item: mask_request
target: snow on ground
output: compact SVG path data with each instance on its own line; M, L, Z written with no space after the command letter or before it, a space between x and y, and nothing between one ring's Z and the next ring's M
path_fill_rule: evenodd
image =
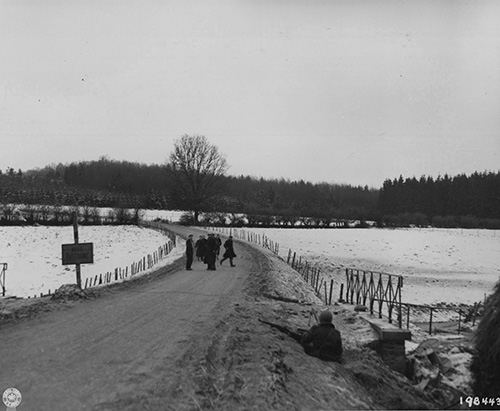
M141 220L151 221L157 219L167 220L174 223L180 221L181 216L188 211L176 210L143 209L139 209L139 213ZM114 213L115 209L110 207L95 207L98 211L100 217L106 217ZM21 210L28 206L24 204L8 204L15 210L14 213L22 214ZM62 206L61 209L67 211L74 211L74 206ZM80 215L83 215L84 211L84 207L78 207ZM135 210L133 209L126 209L132 216ZM41 207L41 205L30 205L33 207ZM46 206L51 210L53 206ZM93 209L94 207L89 207Z
M349 267L404 275L403 302L426 304L442 302L455 303L471 303L483 300L485 293L489 294L500 275L500 230L426 229L265 229L251 228L250 231L266 235L280 244L280 253L285 259L289 249L322 267L322 271L331 274L340 281L345 277L342 269Z
M6 273L6 287L7 295L13 295L21 297L31 296L42 293L47 293L49 289L53 291L63 284L76 282L75 265L62 266L61 257L61 244L73 243L73 230L71 226L61 227L33 226L26 227L0 227L0 262L8 262L8 269ZM79 242L94 242L94 264L81 265L82 285L86 278L110 271L117 267L124 267L157 250L159 246L163 245L168 242L168 237L158 231L134 226L79 226ZM168 264L180 256L183 252L182 244L178 244L167 258L161 261L155 268Z
M169 210L147 209L140 209L139 213L142 220L151 221L157 219L167 220L171 222L179 222L180 218L187 211L175 210ZM96 209L98 209L100 217L105 217L113 213L114 208L106 207L100 207ZM134 214L134 209L127 209L130 214ZM71 207L67 206L62 207L67 210L71 210ZM79 207L80 213L83 214L83 207Z

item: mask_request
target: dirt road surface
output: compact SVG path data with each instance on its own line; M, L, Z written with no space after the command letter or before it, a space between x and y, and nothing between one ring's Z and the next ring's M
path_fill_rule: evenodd
M194 262L193 271L183 270L183 260L142 278L102 289L90 300L31 306L28 319L0 321L0 392L9 387L20 389L24 400L18 410L42 411L49 410L227 410L404 409L443 408L428 395L417 390L402 376L390 370L375 353L363 345L371 339L372 328L353 314L338 307L332 307L335 325L342 331L345 352L343 363L327 363L306 355L296 341L259 320L301 328L307 328L312 307L323 309L311 289L297 273L267 251L236 241L236 268L229 267L227 262L212 272L199 262ZM181 234L198 231L179 227L171 227Z
M238 269L230 268L228 262L214 272L206 271L206 266L195 261L192 271L181 270L158 277L153 281L118 290L100 298L78 304L70 309L44 314L39 318L5 326L0 331L0 390L10 387L17 387L23 395L23 410L158 409L171 406L176 376L182 367L186 352L204 342L227 312L231 302L239 299L244 280L256 264L255 251L247 248L239 250Z

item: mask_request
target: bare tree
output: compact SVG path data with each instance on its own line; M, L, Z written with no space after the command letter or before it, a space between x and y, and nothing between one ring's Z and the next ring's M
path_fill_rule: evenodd
M213 204L213 200L221 190L220 181L220 177L223 176L227 169L227 163L225 158L219 151L217 146L210 144L205 136L193 136L185 135L178 139L175 143L174 149L170 156L170 164L176 184L173 186L172 195L178 197L179 203L193 212L194 216L194 223L198 224L200 211L209 210Z

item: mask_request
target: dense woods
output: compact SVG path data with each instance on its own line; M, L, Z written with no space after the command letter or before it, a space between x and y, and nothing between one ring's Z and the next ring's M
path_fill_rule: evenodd
M467 175L412 178L399 178L385 181L380 190L366 187L274 179L266 179L247 176L218 176L219 194L203 204L203 212L248 213L250 223L271 223L274 217L285 223L301 219L310 224L326 224L337 219L364 220L374 220L385 226L432 225L438 227L473 227L500 228L500 173L484 172ZM37 170L21 171L10 168L0 173L0 204L14 203L37 204L166 209L189 209L186 199L179 196L179 179L171 165L147 165L130 162L110 160L104 157L95 161L53 165Z
M500 173L485 172L481 173L476 172L469 176L463 174L452 177L446 175L435 178L422 176L418 181L415 177L405 179L401 176L397 179L385 181L380 191L379 210L386 224L398 226L412 224L422 226L431 225L439 227L473 227L500 228Z
M186 209L185 200L177 195L179 180L175 175L176 171L168 165L148 165L102 158L96 161L52 165L41 169L24 172L8 170L0 175L0 202L9 203L84 205L102 207L115 207L173 209ZM222 188L221 194L204 205L204 212L248 213L255 219L267 219L271 216L282 216L291 220L306 217L324 220L339 218L374 219L376 215L378 191L367 187L353 187L348 185L314 184L302 181L291 181L283 179L267 179L244 176L218 176L219 183Z

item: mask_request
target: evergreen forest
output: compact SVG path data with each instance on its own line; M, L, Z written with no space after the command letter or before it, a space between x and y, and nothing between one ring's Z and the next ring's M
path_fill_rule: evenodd
M380 189L342 184L318 183L280 179L267 179L248 176L219 176L220 193L204 203L204 213L247 213L250 224L270 224L277 221L292 224L301 218L307 226L328 225L331 221L345 220L376 221L379 226L402 226L471 227L500 228L500 172L482 172L468 175L428 177L387 179ZM23 171L10 168L0 172L0 204L31 204L160 209L191 209L190 205L176 194L176 172L169 164L159 165L148 165L131 162L111 160L103 156L99 160L47 166L41 169Z

